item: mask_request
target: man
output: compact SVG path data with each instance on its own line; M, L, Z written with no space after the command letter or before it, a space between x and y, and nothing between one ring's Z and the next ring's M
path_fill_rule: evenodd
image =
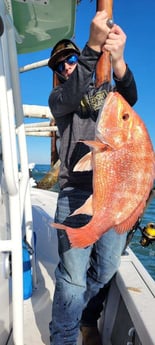
M51 69L56 73L60 83L52 92L49 98L49 105L59 130L61 143L59 153L61 164L59 178L60 191L58 199L55 221L59 223L64 223L74 228L82 226L91 220L89 215L68 216L83 204L92 193L92 172L88 171L80 172L73 172L74 167L81 157L89 151L89 147L83 144L80 139L90 140L94 139L95 125L99 110L111 88L108 82L96 89L94 76L97 61L106 49L111 53L113 76L117 90L122 94L132 106L137 101L137 92L134 77L125 62L123 54L126 40L126 35L118 25L114 24L111 30L107 24L108 17L106 11L98 11L91 22L89 39L82 52L71 40L63 40L57 43L53 49L48 64ZM58 245L60 260L55 272L56 282L52 314L52 321L50 325L51 337L51 345L76 345L80 326L83 338L83 345L102 345L97 327L97 319L102 308L103 295L102 291L117 271L120 261L120 257L125 246L126 234L119 235L112 229L105 234L93 245L82 249L78 248L71 248L65 231L58 230ZM94 310L94 314L88 319L89 310ZM84 311L82 317L82 310L86 307Z

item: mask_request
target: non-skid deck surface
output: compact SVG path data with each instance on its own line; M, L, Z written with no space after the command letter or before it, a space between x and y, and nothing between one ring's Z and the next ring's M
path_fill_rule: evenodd
M54 275L54 271L58 261L57 242L56 231L49 226L52 223L55 211L57 197L57 193L36 189L32 189L31 195L32 195L33 214L34 230L36 234L36 251L37 273L37 285L34 291L31 299L24 301L24 345L41 345L43 344L50 345L49 336L49 323L51 320L51 312L54 289L54 284L55 280ZM80 335L78 345L81 345Z

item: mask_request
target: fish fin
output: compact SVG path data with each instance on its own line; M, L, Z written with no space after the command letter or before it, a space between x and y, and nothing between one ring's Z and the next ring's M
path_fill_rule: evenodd
M66 230L67 226L63 224L53 222L52 224L51 222L51 226L57 229Z
M72 216L80 214L86 214L92 216L93 214L92 199L92 195L91 195L82 206L74 211L70 216Z
M145 201L142 201L130 216L121 223L117 225L114 227L117 233L121 234L127 231L131 230L136 223L138 219L142 214L146 203Z
M98 149L103 150L106 148L107 148L107 144L104 143L100 141L90 140L86 140L82 141L83 143L90 147Z
M92 169L92 152L90 152L85 155L78 161L73 170L74 172L77 171L91 171Z
M99 237L97 236L95 232L91 231L90 233L90 229L89 224L80 228L73 228L63 224L56 223L52 223L51 226L57 229L65 230L67 234L71 247L79 248L83 248L88 246L91 245L97 241ZM86 227L86 226L87 226L87 230Z
M92 152L89 152L80 159L77 163L73 169L74 172L81 171L91 171L93 169L92 164ZM90 140L82 141L83 140L79 141L82 142L87 145L93 148L95 148L101 150L101 151L106 149L107 147L107 145L99 141L88 141Z

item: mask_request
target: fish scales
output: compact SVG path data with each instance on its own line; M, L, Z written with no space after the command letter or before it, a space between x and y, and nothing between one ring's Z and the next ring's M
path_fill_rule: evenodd
M75 211L71 216L83 213L92 215L90 222L84 226L76 229L62 224L52 223L56 228L66 230L72 247L85 247L92 244L101 237L104 233L113 228L120 234L131 229L142 214L147 200L153 185L155 174L155 157L151 140L149 134L143 121L120 94L116 92L110 92L106 99L105 103L99 114L96 126L95 137L94 141L84 141L85 144L93 148L92 152L83 157L77 164L74 171L82 171L92 163L93 175L93 195L86 201L84 205ZM89 164L85 165L88 160Z

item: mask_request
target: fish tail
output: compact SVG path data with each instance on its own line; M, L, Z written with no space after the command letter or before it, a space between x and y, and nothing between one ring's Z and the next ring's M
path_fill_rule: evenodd
M88 246L91 245L97 241L99 237L96 234L96 233L91 230L91 232L89 226L85 226L80 228L72 228L64 224L52 223L52 226L58 229L65 230L68 236L71 247L79 248L83 248Z
M82 248L84 248L91 245L96 242L96 235L95 237L92 233L90 237L90 232L88 233L80 229L68 229L66 230L71 246L71 247Z

